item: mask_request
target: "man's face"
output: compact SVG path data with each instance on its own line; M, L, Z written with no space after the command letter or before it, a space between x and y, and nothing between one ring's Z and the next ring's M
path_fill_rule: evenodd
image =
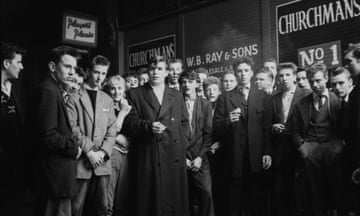
M133 76L129 76L125 78L126 82L126 85L127 89L136 88L139 86L139 81L137 77Z
M215 84L211 84L206 87L205 92L206 97L209 101L213 103L214 102L216 102L221 93L219 86L220 85Z
M269 61L270 62L265 62L264 65L265 70L267 70L271 71L275 78L277 74L277 66L275 62Z
M187 78L182 78L181 81L181 89L184 95L188 96L195 95L196 95L196 91L197 85L198 85L196 80L192 80Z
M238 65L236 69L236 73L238 80L239 84L242 85L249 85L251 81L251 79L253 75L253 71L250 65L249 65L245 63L242 63Z
M125 94L125 86L123 82L117 80L112 82L112 86L110 88L110 94L114 101L118 101L117 102L124 98Z
M326 87L326 84L328 80L328 78L323 75L325 74L320 71L319 71L312 75L312 76L309 81L310 81L310 85L313 92L317 94L321 94L325 91Z
M230 73L226 74L225 75L223 78L223 82L224 90L226 91L230 91L234 89L237 85L237 81L235 75L233 74L228 74Z
M290 68L283 68L285 69L281 69L278 74L278 79L280 83L280 84L285 90L289 90L294 88L296 84L295 83L296 79L296 75L294 74L292 69Z
M257 88L257 89L262 90L266 90L270 89L272 85L272 81L267 74L263 73L258 73L257 75L256 73L255 80L255 84Z
M22 61L22 55L20 54L15 53L15 55L13 59L8 59L4 60L3 65L5 69L6 73L8 77L8 78L13 79L18 79L20 71L24 69Z
M77 60L75 57L66 54L62 56L59 61L54 67L50 67L50 70L55 73L54 74L57 80L64 85L67 86L75 79L76 79L75 75L77 66Z
M109 67L110 66L102 65L94 65L93 68L90 73L89 81L89 85L92 87L97 88L101 88L102 84L104 81L106 77Z
M302 88L311 89L306 73L306 71L299 71L301 72L297 72L296 77L296 82L298 87Z
M351 71L353 76L359 75L360 73L360 59L356 59L353 55L353 52L350 52L346 54L344 58L346 63Z
M168 75L167 64L164 62L158 62L154 67L150 69L149 74L151 85L159 85L165 83L165 79Z
M175 63L170 63L169 66L169 80L172 84L176 84L177 83L180 76L183 71L182 68L182 64L179 62L173 62Z
M139 78L139 82L140 86L142 86L149 81L149 75L146 73L142 73Z
M331 77L330 82L333 89L336 95L337 95L340 97L344 97L348 94L349 94L353 83L351 78L349 77L344 73L340 73L340 74Z

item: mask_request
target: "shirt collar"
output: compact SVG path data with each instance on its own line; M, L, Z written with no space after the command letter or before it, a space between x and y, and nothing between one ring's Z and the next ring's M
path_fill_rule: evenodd
M329 98L329 90L327 89L325 89L323 93L320 95L319 95L315 93L313 93L313 99L316 100L320 97L322 96L326 96L324 97Z

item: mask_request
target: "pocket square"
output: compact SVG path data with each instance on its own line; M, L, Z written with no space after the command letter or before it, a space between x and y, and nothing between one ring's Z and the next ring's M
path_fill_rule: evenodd
M109 108L103 108L104 113L105 112L108 112L109 110Z

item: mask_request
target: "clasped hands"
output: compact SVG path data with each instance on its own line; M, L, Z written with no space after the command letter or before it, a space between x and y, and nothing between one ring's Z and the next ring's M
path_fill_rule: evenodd
M165 131L167 127L160 122L153 122L152 125L152 129L153 133L157 134L161 134Z
M191 161L192 160L186 159L186 165L187 169L188 169L194 172L198 172L200 169L202 165L202 158L200 157L196 157L195 159Z
M277 124L273 124L272 127L272 132L275 134L281 134L285 129L285 125L280 123L275 123Z
M100 150L98 151L90 150L90 151L86 153L87 157L88 157L89 161L93 167L94 168L95 168L102 164L105 160L105 156L106 156L104 152Z

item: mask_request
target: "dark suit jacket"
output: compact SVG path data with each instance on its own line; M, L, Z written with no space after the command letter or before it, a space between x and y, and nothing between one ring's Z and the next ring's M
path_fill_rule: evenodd
M309 95L300 100L295 106L292 121L293 121L292 125L293 129L293 141L296 148L300 147L300 146L306 137L310 124L311 112L311 108L313 105L313 94L309 94ZM334 133L339 133L333 135L341 137L341 100L333 93L329 91L329 95L328 106L330 117L331 124L333 128Z
M211 132L212 134L212 108L211 103L201 97L197 97L194 103L192 118L192 123L191 121L192 129L190 135L190 140L189 145L186 150L187 150L187 158L192 160L199 156L204 160L202 161L207 161L207 153L212 143Z
M171 215L178 216L188 215L188 206L186 160L186 147L188 146L189 126L187 113L183 98L179 91L166 86L161 107L150 85L146 85L129 91L127 95L132 108L129 114L125 119L123 128L124 134L132 139L132 144L129 153L130 157L135 156L134 161L137 165L133 168L136 173L134 182L136 190L135 197L136 215ZM152 122L159 121L168 128L161 134L154 134L152 131Z
M262 165L262 155L272 154L270 146L266 146L264 141L265 135L266 123L264 117L265 104L267 103L268 97L264 92L252 88L249 93L248 100L248 107L246 112L245 102L239 90L228 92L220 96L217 102L213 120L213 133L214 139L223 141L223 148L226 160L227 173L233 177L237 178L243 176L243 168L245 155L249 153L251 172L260 172L263 170ZM241 108L243 114L239 122L232 123L230 122L229 115L230 112L239 107ZM245 153L245 147L248 142L249 151Z
M266 107L266 116L270 118L271 124L270 123L266 134L267 138L266 137L266 142L271 142L266 145L272 145L273 155L273 166L275 167L279 166L282 161L293 158L292 149L293 151L293 146L291 142L292 124L291 120L293 112L295 105L299 100L308 95L313 91L306 89L296 88L290 107L286 123L285 121L284 123L282 107L283 106L282 101L282 92L278 92L274 95L273 95L269 101L269 103ZM285 124L285 129L283 133L277 134L273 133L272 129L272 125L278 123Z
M38 175L38 189L48 197L70 197L75 195L76 191L76 162L75 158L78 151L78 146L76 141L72 137L72 133L65 104L60 87L56 81L53 78L49 77L40 84L39 92L38 105L36 116L36 121L33 126L37 126L38 138L38 148L40 163L40 167Z
M346 140L348 144L348 152L350 152L350 155L357 167L360 167L360 86L356 86L351 93L349 98L347 111L346 109L347 114L348 118L347 121L346 136Z

